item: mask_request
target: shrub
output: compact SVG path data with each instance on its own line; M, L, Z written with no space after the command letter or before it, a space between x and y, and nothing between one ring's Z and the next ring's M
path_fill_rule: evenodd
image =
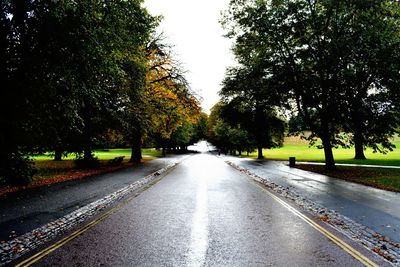
M21 153L17 152L12 154L10 158L5 162L4 167L0 169L0 181L9 185L24 185L29 184L32 180L33 175L36 173L36 169L34 168L32 160L28 159L30 158L21 154Z
M109 160L108 164L111 165L117 166L122 164L123 160L126 157L124 156L117 156L119 157L115 157L114 159Z
M98 159L99 158L93 157L89 159L79 158L75 160L75 164L77 168L85 169L90 168L97 168L101 165Z

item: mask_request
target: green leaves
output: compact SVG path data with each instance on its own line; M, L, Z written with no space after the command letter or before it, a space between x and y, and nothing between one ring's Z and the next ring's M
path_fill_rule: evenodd
M223 24L228 31L228 36L235 40L234 53L244 71L263 73L258 81L267 80L269 88L275 88L259 98L259 103L272 98L267 95L273 95L273 91L285 96L294 113L298 113L314 134L322 139L327 151L334 145L343 143L340 138L342 132L363 136L361 147L366 146L376 147L377 142L385 147L388 139L394 132L397 122L390 114L397 114L398 99L397 97L400 65L399 54L399 4L392 1L329 1L324 0L316 1L231 1L229 8L224 15ZM251 84L251 76L243 77L225 84L232 88L244 83ZM372 99L375 93L386 95L386 100L379 103ZM231 99L239 94L230 93L223 89L222 94ZM374 105L381 105L378 113L371 112ZM379 122L383 117L386 125L385 131ZM246 96L252 94L246 89ZM329 161L333 166L333 157Z
M4 86L0 92L1 105L0 120L1 127L0 136L0 177L13 161L12 154L19 153L37 152L56 148L63 151L83 152L90 158L96 135L119 123L118 112L124 108L126 96L132 96L141 91L144 83L145 71L145 64L142 48L148 40L157 20L149 15L142 5L140 0L112 1L99 0L73 1L27 0L29 1L2 1L0 5L0 40L2 65L0 71L0 81ZM130 94L126 93L129 86Z

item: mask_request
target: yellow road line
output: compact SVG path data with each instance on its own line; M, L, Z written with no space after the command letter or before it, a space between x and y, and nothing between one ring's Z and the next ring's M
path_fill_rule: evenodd
M80 229L77 230L68 236L62 239L50 246L44 249L25 260L15 265L16 267L29 266L35 263L47 255L56 250L85 232L110 216L114 213L119 210L127 204L141 193L147 189L154 184L151 184L145 188L140 192L132 196L123 202L86 225ZM267 190L262 186L257 183L255 184L268 194L272 198L307 223L326 237L332 241L353 257L366 266L371 267L378 267L378 265L349 245L344 241L316 223L312 220L304 215L284 201ZM156 184L159 180L155 182Z
M146 190L151 186L159 182L161 180L159 179L156 181L151 183L142 189L141 191L130 197L123 202L113 208L94 220L83 227L77 230L66 237L60 240L23 261L15 265L15 267L21 267L30 266L49 254L54 251L61 247L70 241L74 239L82 234L99 223L104 220L123 207L140 194Z
M370 267L377 267L379 266L375 263L341 239L330 232L306 216L275 195L266 189L262 186L257 183L255 184L264 191L272 198L300 218L333 242L345 251L364 265Z

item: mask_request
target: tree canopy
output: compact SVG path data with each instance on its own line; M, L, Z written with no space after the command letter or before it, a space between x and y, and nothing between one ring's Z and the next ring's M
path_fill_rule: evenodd
M55 158L61 160L62 153L75 152L87 165L96 164L92 151L104 137L113 135L133 146L132 161L140 163L140 148L145 138L151 135L154 139L175 140L173 145L186 145L191 136L186 129L195 128L200 112L199 103L182 76L184 72L175 66L170 52L162 42L154 41L155 30L160 18L151 16L143 6L143 0L112 1L100 0L76 1L28 0L22 1L6 0L0 2L0 82L2 86L0 94L0 180L10 183L26 183L31 179L33 172L28 156L46 151L55 151Z
M278 95L287 95L286 104L299 114L313 134L309 138L319 137L322 141L326 162L326 167L330 169L334 168L333 147L344 144L340 137L340 132L348 132L353 136L352 141L361 152L365 146L386 149L391 147L388 137L393 135L398 124L397 115L398 109L399 43L399 4L394 1L366 1L362 0L346 1L323 0L317 1L302 0L266 1L253 1L231 0L222 22L227 31L227 36L235 40L234 51L239 63L247 69L258 69L264 79L271 81L270 87L274 89L272 94L267 93L274 98Z

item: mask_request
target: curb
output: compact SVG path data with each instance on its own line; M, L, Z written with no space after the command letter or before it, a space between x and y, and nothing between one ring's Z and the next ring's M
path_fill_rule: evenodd
M58 219L11 240L0 244L0 267L20 257L28 252L33 250L39 246L53 239L66 231L71 229L91 217L98 214L106 208L131 193L149 184L160 177L159 176L179 164L178 162L169 165L123 188L100 199L78 209Z

